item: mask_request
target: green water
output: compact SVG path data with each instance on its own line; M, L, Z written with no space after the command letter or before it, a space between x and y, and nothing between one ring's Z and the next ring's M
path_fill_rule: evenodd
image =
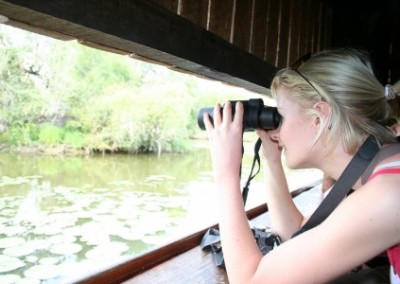
M68 156L23 155L0 153L0 283L71 283L97 272L111 267L167 243L214 224L216 220L210 157L206 143L200 143L193 151L183 154L141 155L98 155L86 157ZM263 198L263 181L262 174L253 179L247 205L261 204ZM295 188L300 187L299 178L307 182L315 176L315 172L306 170L290 176L289 182ZM252 143L245 145L245 155L243 161L243 178L247 178L253 156Z
M208 149L201 147L186 154L164 154L159 157L152 155L99 155L87 157L65 156L23 155L0 153L0 283L58 283L73 282L72 275L76 278L105 268L188 234L210 222L212 210L204 210L204 205L210 195L211 185L210 159Z

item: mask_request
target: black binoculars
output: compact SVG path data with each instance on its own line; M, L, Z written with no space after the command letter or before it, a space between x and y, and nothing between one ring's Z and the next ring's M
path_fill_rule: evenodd
M235 108L235 104L241 101L244 107L243 122L243 131L252 131L256 129L272 130L278 128L281 122L281 118L278 112L276 107L264 106L264 103L262 99L249 99L251 100L235 101L230 101L232 105L232 111L234 116ZM203 130L205 129L203 118L204 113L208 113L213 122L213 117L214 107L206 107L200 109L197 118L199 127ZM221 116L222 114L222 108L221 110Z

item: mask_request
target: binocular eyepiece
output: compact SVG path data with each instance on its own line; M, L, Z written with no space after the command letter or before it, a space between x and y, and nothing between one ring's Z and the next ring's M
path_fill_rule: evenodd
M251 100L237 101L231 101L233 114L234 116L236 102L242 102L244 107L243 122L243 131L252 131L256 129L273 130L279 127L281 119L276 107L264 106L264 103L262 99L249 99ZM206 107L200 109L197 118L200 129L205 130L205 125L203 119L204 113L208 113L211 119L211 122L213 122L213 117L214 107ZM222 114L222 108L221 110L221 116Z

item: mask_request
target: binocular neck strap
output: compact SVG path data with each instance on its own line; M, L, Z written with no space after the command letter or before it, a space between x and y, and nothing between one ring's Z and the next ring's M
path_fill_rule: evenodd
M247 180L245 185L243 188L242 193L242 197L244 202L244 206L246 203L248 194L251 181L253 180L255 176L259 173L260 169L260 159L259 152L262 142L260 138L259 137L255 144L254 149L254 156L251 169ZM257 163L258 170L253 174L256 164ZM242 150L244 149L243 147Z

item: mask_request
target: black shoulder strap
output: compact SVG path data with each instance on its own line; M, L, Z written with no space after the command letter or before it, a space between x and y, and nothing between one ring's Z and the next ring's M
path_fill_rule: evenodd
M376 154L379 150L379 146L373 137L369 137L364 143L356 154L347 166L342 174L331 189L329 193L309 219L303 227L295 233L292 237L294 237L318 225L324 221L336 207L347 195L355 183L360 177Z

